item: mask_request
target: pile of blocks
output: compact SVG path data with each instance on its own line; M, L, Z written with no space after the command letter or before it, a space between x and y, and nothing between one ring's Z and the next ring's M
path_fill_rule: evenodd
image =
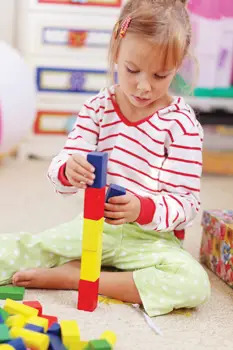
M88 341L81 340L78 324L75 320L64 320L59 323L56 316L44 315L42 305L37 301L24 301L21 303L15 300L23 300L24 288L18 287L0 287L0 299L4 299L5 296L10 295L15 299L6 298L3 308L0 308L0 350L86 350L112 350L116 340L116 335L110 331L106 331L101 335L99 339Z

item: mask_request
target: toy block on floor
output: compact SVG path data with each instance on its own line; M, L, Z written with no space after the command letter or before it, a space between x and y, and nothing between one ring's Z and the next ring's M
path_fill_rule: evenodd
M112 345L113 346L114 346L117 340L116 334L113 332L108 330L104 332L103 332L100 337L100 339L104 339L108 341L108 343Z
M99 340L95 340L89 341L88 346L86 349L89 350L112 350L112 346L104 339L97 339Z
M102 235L104 223L104 218L100 218L102 219L96 220L84 219L83 226L83 232L82 249L83 251L87 250L88 251L96 252L101 250L102 253Z
M55 323L57 323L58 319L56 316L45 315L41 315L41 317L47 319L48 321L48 327L50 327Z
M100 250L96 252L88 251L83 251L81 259L81 267L80 278L87 281L94 282L98 279L99 279L101 266L101 254L102 248L100 252Z
M10 315L9 313L0 307L0 315L4 321L5 323L6 321Z
M79 328L77 322L73 320L69 321L68 320L64 320L60 322L62 339L63 343L67 349L74 350L75 350L79 348L80 338L80 333Z
M15 348L8 344L3 344L1 345L0 343L0 350L15 350Z
M7 326L8 325L2 324L0 324L0 343L3 343L8 341L12 338L11 337L9 333L9 330Z
M66 350L66 348L62 342L59 336L57 336L53 334L48 333L50 339L50 343L49 348L51 350Z
M12 338L22 338L24 342L28 348L32 348L38 350L47 350L49 345L49 339L48 335L39 333L25 329L16 327L12 327L10 331L10 334Z
M101 188L105 186L106 185L107 169L108 155L107 153L97 152L92 152L87 155L87 160L90 164L94 166L95 170L95 179L93 185L88 187L95 188Z
M87 219L97 220L101 219L104 215L104 205L100 204L105 202L105 187L99 188L90 188L92 187L85 189L84 208L84 218Z
M78 308L80 310L92 312L96 309L98 301L98 300L99 278L97 281L93 282L82 280L79 281L79 289Z
M43 327L44 331L47 332L48 328L48 319L42 317L34 316L32 317L31 317L27 319L27 323L28 323L38 326Z
M126 195L126 189L120 186L115 184L111 184L108 189L106 195L106 202L108 202L110 198L119 196Z
M42 314L42 306L39 301L23 301L23 304L31 307L38 310L38 316L41 316Z
M23 287L5 286L1 286L0 289L0 298L1 300L5 300L5 299L9 298L13 300L17 300L18 301L23 300L24 295L25 291L25 288Z
M56 323L54 323L49 327L48 332L50 334L51 334L61 337L61 329L60 324Z
M23 316L19 314L17 315L13 315L8 317L6 321L7 326L10 327L17 327L21 328L25 326L26 322L25 316L24 318Z
M8 343L8 344L12 346L14 349L15 350L27 350L27 349L22 339L23 338L16 338L12 340Z
M33 324L27 323L24 327L24 329L26 329L36 332L40 333L44 333L44 328L42 326L38 326Z
M4 306L4 310L8 312L10 314L20 314L27 318L31 317L39 315L38 314L38 310L26 305L18 303L15 301L7 298Z

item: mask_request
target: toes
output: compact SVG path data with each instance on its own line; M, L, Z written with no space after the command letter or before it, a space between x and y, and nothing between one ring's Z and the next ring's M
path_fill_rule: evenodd
M27 271L21 271L14 274L12 278L12 283L15 285L20 286L20 283L24 283L28 282L28 284L31 279L32 281L33 274L33 270L29 270Z

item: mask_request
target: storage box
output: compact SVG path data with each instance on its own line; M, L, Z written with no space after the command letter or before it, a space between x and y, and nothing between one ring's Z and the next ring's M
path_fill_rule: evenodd
M202 218L203 234L200 253L202 262L231 287L233 288L233 210L212 210L210 211L205 211Z

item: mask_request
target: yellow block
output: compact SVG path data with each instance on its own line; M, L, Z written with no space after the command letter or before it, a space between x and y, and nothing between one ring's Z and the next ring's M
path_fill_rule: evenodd
M15 301L7 298L4 306L4 310L11 314L19 314L27 318L34 316L37 316L39 311L27 305L22 304Z
M39 350L47 350L49 345L49 337L45 334L38 333L36 332L21 328L16 327L12 327L10 331L10 334L12 338L18 338L18 337L22 338L28 348L33 348Z
M78 325L76 321L74 320L64 320L60 322L62 340L65 347L70 350L79 350L80 348L80 333Z
M27 319L27 323L28 323L38 326L43 327L44 331L47 332L48 328L48 319L42 318L43 317L34 316Z
M116 342L117 338L115 333L111 331L107 330L108 331L103 332L100 337L100 339L105 339L110 345L114 346Z
M17 327L21 328L25 326L26 322L25 318L21 315L19 314L17 315L9 316L6 321L7 326L10 327Z
M96 220L84 219L83 229L83 233L82 248L84 252L86 250L91 251L98 251L99 249L102 245L102 237L104 221L104 218L99 219L101 220Z
M16 349L8 344L3 344L1 345L0 346L0 350L14 350Z
M100 277L101 263L102 247L101 247L98 252L87 251L83 251L81 261L81 273L80 278L83 280L94 282Z

